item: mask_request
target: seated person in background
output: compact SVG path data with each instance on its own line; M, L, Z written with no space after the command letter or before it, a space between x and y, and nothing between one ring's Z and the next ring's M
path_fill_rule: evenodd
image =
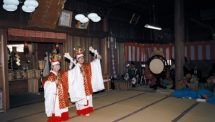
M177 90L172 94L176 97L186 97L192 99L190 98L194 99L198 97L197 96L196 90L198 90L198 80L193 74L192 76L190 72L188 72L185 77L184 79L179 81L179 90Z
M213 96L213 94L215 83L215 77L212 76L208 78L207 83L209 87L207 87L204 89L199 90L197 93L198 98L197 101L200 102L209 102L213 104L215 104L215 96Z
M186 76L186 80L185 78L187 87L191 89L192 90L198 90L198 83L199 83L198 79L195 75L191 75L191 73L187 73Z
M185 90L186 88L186 80L183 79L178 81L179 83L178 89L181 90Z
M180 83L179 88L180 90L184 90L184 89L188 88L192 90L198 90L198 78L193 75L190 75L192 74L188 72L184 78L184 79L179 81L179 85Z
M214 91L215 93L215 71L207 80L207 84L206 85L207 89L211 90L213 92Z

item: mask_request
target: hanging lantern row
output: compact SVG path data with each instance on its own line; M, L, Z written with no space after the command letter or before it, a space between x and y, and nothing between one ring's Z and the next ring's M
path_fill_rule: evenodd
M87 15L87 17L83 14L77 14L75 17L75 19L81 22L82 23L86 23L90 20L89 19L94 22L99 22L101 19L100 15L99 17L98 14L94 13L91 13Z
M34 12L36 8L37 8L39 4L37 0L25 0L23 7L22 5L22 10L25 12L30 13ZM13 11L17 10L18 7L17 7L19 4L19 0L3 0L3 4L4 2L3 7L6 11Z

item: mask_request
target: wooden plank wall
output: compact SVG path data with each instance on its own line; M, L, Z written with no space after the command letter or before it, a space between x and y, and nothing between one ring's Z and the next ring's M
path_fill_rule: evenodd
M103 38L95 37L91 37L75 36L67 35L67 42L65 42L63 46L64 48L63 47L63 52L69 52L72 57L74 58L74 48L76 47L80 47L85 48L85 62L89 62L93 60L93 56L90 54L88 50L90 46L91 46L98 51L101 56L104 57L105 55L105 51L104 49L105 43ZM104 62L102 58L101 62L103 73L104 71ZM68 64L67 62L64 66L64 70L67 70L68 68Z
M118 73L119 75L123 75L125 72L126 58L125 48L125 44L124 43L120 43L118 41L116 47L117 45L117 60L118 66L117 64L118 68L116 69L118 69Z
M108 56L108 51L107 40L106 38L90 37L75 36L67 35L67 40L63 45L63 52L69 52L72 57L74 57L74 50L72 50L76 47L81 47L86 49L87 50L88 50L89 46L92 46L95 50L96 48L102 57L101 63L103 75L110 74L109 71L110 62ZM117 74L121 75L125 73L126 58L125 51L125 44L123 43L117 43L117 60L118 66L117 64L119 70ZM93 60L93 56L89 54L89 52L90 51L85 51L85 62L89 62ZM68 63L63 62L63 68L64 70L68 70Z

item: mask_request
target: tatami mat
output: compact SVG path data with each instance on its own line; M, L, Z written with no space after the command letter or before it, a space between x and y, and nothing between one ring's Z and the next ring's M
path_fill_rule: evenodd
M205 103L201 103L196 106L196 107L189 111L189 113L188 113L181 118L178 122L215 122L215 104Z
M170 122L175 118L181 113L194 103L196 102L194 100L182 99L170 97L168 97L168 98L162 101L147 108L127 118L122 120L122 122L132 122L130 121L134 120L138 122L144 121L145 122Z
M215 119L214 112L215 114L215 105L208 103L198 103L194 100L184 99L172 97L167 97L168 91L162 91L162 92L158 90L157 92L148 90L136 89L126 91L120 91L112 90L109 92L103 92L95 94L93 99L94 101L94 111L89 117L81 116L77 116L76 112L74 107L70 109L70 119L66 122L119 122L117 121L124 122L170 122L174 120L181 122L213 122ZM45 122L47 119L44 109L44 102L33 104L11 109L5 113L0 113L0 121L2 122L6 121L25 122Z
M87 118L83 116L82 116L75 118L71 119L71 121L80 122L95 122L95 119L102 120L102 122L110 122L115 120L130 113L132 111L134 111L140 108L141 107L151 103L153 101L159 99L163 97L162 95L159 95L151 93L147 93L140 95L131 99L128 99L112 105L96 111L89 117ZM120 97L119 95L118 97ZM95 104L96 106L96 103Z

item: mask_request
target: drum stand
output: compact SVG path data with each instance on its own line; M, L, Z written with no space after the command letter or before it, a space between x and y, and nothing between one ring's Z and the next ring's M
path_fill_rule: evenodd
M140 85L144 85L143 86L148 84L148 83L147 79L145 75L141 75L140 81Z

